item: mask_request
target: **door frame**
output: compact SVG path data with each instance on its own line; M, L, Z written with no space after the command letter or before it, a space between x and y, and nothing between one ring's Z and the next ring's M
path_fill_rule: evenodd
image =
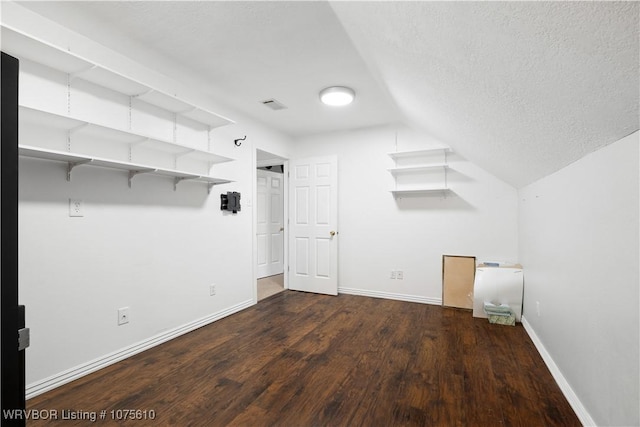
M259 177L257 182L260 182L261 177L265 179L265 187L259 186L258 192L261 189L265 192L264 209L265 218L266 222L261 225L257 225L257 234L260 235L265 231L268 235L264 247L258 244L258 256L262 247L265 252L264 266L258 266L258 281L262 278L284 273L284 243L282 240L284 237L284 191L283 187L284 183L284 173L279 171L274 171L259 167L256 171ZM275 239L280 239L278 260L275 264L273 261L273 243ZM272 215L274 211L273 208L280 210L277 220L279 230L276 238L276 232L274 219ZM261 198L256 196L255 203L255 207L258 212L258 216L260 216L260 210L258 205ZM274 206L274 200L273 195L277 193L279 202ZM274 190L272 183L275 181L279 182L277 190Z
M288 243L289 229L289 160L288 158L257 147L253 149L252 160L252 194L251 198L252 208L252 259L253 265L252 269L253 299L255 305L258 301L257 283L258 277L257 254L258 250L257 237L257 210L254 204L257 203L257 167L283 164L283 222L284 226L283 239L283 258L284 290L289 289L289 247ZM258 160L258 151L261 151L261 156L268 155L272 155L272 160Z

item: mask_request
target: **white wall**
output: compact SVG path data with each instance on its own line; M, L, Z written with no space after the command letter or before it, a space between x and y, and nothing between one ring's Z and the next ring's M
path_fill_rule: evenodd
M233 116L237 123L212 131L213 150L236 161L214 166L212 174L236 182L214 187L208 196L206 184L185 181L174 191L172 178L143 174L134 178L132 188L127 187L127 172L80 165L73 170L71 182L66 181L66 163L28 158L20 158L19 211L19 271L20 303L27 306L27 323L32 332L31 346L27 352L27 393L29 397L192 328L214 320L255 303L254 258L253 252L254 218L250 201L255 187L255 150L259 148L287 156L291 139L240 116ZM180 93L186 100L215 111L215 104L192 87L158 74L152 67L136 63L67 30L57 27L37 16L9 8L2 21L55 45L59 41L65 46L81 46L81 52L91 52L93 60L113 70L136 78L168 93ZM25 65L21 79L21 100L35 106L65 114L65 79L53 72ZM82 93L85 82L73 81L71 110L99 122L119 127L126 116L127 99L95 88ZM21 143L65 150L65 132L44 130L30 124L20 126ZM99 150L98 155L118 155L122 150L108 140L96 145L94 137L85 138L80 131L72 140L72 150ZM220 192L239 191L243 194L243 210L236 215L219 211ZM171 134L171 119L159 114L145 124L138 112L134 111L135 122L148 127L140 132ZM69 198L84 200L85 215L81 218L69 218ZM177 134L195 138L198 145L206 144L206 130L190 130L180 126ZM130 324L117 326L117 309L121 307L130 307ZM248 136L240 148L233 145L233 139ZM216 296L209 296L209 284L216 284ZM32 92L39 79L38 93Z
M171 178L143 175L135 177L131 190L127 186L127 172L81 166L74 169L71 182L66 182L66 164L21 157L19 195L19 269L20 303L27 305L27 322L32 332L32 344L27 353L27 383L30 394L57 382L61 373L71 368L71 375L84 372L90 362L104 363L115 353L201 319L238 309L255 303L255 283L253 279L253 215L247 202L253 191L252 143L233 151L237 160L232 163L234 183L214 187L208 196L206 184L182 182L174 192ZM236 215L220 212L220 193L239 190L243 196L243 210ZM84 200L85 217L72 219L68 215L68 198ZM116 310L126 306L130 307L131 322L124 326L116 326ZM216 284L216 297L209 296L209 284Z
M640 425L639 410L639 255L639 136L636 132L519 191L520 218L519 223L521 260L525 268L524 316L570 386L597 425ZM537 301L540 308L540 316L536 311Z
M394 189L394 178L386 169L393 167L395 162L386 154L396 150L395 134L398 130L398 150L403 151L443 146L439 142L422 135L415 134L404 127L389 126L305 138L297 141L294 152L296 157L336 154L338 158L339 264L339 291L440 304L442 294L442 254L476 256L480 260L517 260L517 191L454 153L449 155L449 186L454 193L444 198L440 195L395 200L389 190ZM404 280L390 280L390 270L404 270Z

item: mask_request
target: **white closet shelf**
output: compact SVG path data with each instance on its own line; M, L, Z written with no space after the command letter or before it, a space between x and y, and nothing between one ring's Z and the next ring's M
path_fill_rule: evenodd
M76 163L92 161L92 157L58 151L54 150L49 150L23 145L19 145L19 155L21 156L37 158L58 161Z
M232 182L233 181L213 177L209 176L198 176L200 177L194 179L199 182L204 182L215 185L224 184Z
M435 148L419 150L409 151L404 151L394 152L388 153L388 156L395 160L422 156L429 155L439 152L443 152L445 153L450 152L450 148L443 147L441 148Z
M441 194L446 195L450 190L444 186L440 188L432 188L416 189L394 190L390 190L394 197L411 196L421 196L426 195Z
M170 153L179 157L187 156L213 163L221 163L234 160L211 152L183 145L175 142L150 136L139 132L110 127L73 117L61 115L25 106L20 106L20 120L31 125L50 127L67 131L72 133L81 132L94 132L110 141L128 144L142 144L149 148Z
M125 162L121 162L99 158L91 157L89 162L87 164L94 166L98 166L103 167L137 172L140 173L146 173L155 172L157 169L147 166L131 163Z
M405 167L390 168L388 171L395 176L402 174L426 172L442 169L446 169L450 166L444 163L439 164L435 164Z
M196 107L181 100L174 96L149 88L147 88L142 91L130 95L147 103L172 112L190 119L207 125L213 128L220 127L234 122L226 118L198 107Z
M62 50L45 42L32 38L13 29L2 26L2 47L3 51L19 58L29 60L68 74L71 80L79 78L126 95L135 97L145 102L167 110L214 128L234 123L233 121L225 117L181 100L177 96L164 92L98 64L93 63L70 52Z
M173 177L175 184L183 180L192 180L207 183L211 185L223 184L232 182L232 181L205 175L201 175L183 171L161 168L156 168L151 166L107 159L86 155L46 149L23 145L19 145L19 154L22 156L64 162L68 163L68 174L67 178L70 179L71 170L76 166L85 165L89 165L109 168L130 171L129 177L130 181L135 175L142 173L151 173L160 175Z

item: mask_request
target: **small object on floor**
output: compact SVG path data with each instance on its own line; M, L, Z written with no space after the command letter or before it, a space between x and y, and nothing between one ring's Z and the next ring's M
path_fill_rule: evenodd
M515 317L512 313L512 315L501 315L489 314L488 317L489 323L496 324L504 325L515 326Z
M483 307L484 311L488 316L489 322L493 324L499 324L504 325L515 326L515 315L511 309L507 304L503 304L497 305L490 302L485 302Z

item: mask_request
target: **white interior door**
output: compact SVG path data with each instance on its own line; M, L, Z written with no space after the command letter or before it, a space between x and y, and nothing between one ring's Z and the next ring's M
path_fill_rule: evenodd
M290 211L289 252L290 260L289 289L334 295L338 294L337 270L337 252L337 156L324 156L295 160L291 163L290 190Z
M284 232L283 213L284 209L283 192L283 174L257 169L257 198L256 202L257 214L257 238L258 278L266 277L283 273L283 264L284 251L283 240Z

